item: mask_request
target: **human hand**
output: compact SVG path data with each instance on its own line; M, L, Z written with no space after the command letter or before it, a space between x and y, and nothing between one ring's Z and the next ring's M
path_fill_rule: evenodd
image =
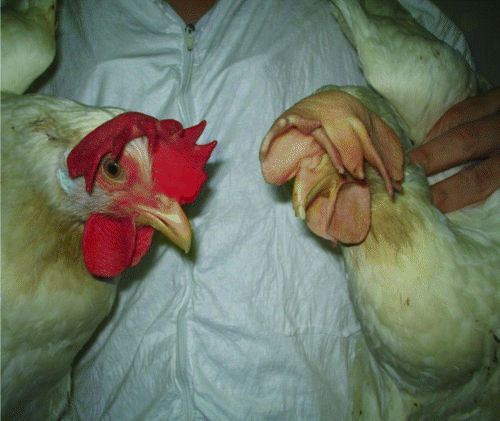
M469 98L450 108L436 123L427 135L426 142L409 153L409 157L412 163L423 165L427 175L432 175L468 162L480 160L450 177L431 186L432 200L435 206L443 212L450 212L485 199L500 187L500 88L496 88L478 96Z

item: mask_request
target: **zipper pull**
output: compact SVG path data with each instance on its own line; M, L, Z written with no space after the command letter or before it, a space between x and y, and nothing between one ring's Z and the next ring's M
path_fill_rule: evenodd
M187 26L185 28L187 43L187 49L188 51L192 51L194 46L194 34L195 28L194 24L187 24Z

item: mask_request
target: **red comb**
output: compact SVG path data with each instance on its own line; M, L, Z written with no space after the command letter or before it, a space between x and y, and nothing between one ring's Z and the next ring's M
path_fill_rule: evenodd
M127 143L139 137L146 136L149 142L149 149L154 158L153 169L153 176L164 193L179 200L181 204L194 200L201 189L207 177L203 169L213 150L216 145L216 140L206 145L197 145L196 142L205 128L205 120L195 126L185 129L178 121L170 119L164 120L158 120L153 117L137 112L127 112L117 116L93 130L78 143L69 154L67 161L69 175L73 178L84 176L86 183L86 189L90 194L100 162L105 155L109 154L117 161Z

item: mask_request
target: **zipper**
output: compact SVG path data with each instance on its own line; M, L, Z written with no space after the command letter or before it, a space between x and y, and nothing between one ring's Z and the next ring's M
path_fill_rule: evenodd
M179 103L183 126L187 126L195 124L193 119L194 115L194 105L192 97L191 88L192 77L194 62L194 53L193 51L195 39L195 26L192 24L188 24L185 28L186 44L187 50L182 51L181 80Z
M186 288L183 294L183 303L179 311L177 319L177 333L176 337L177 341L177 355L176 370L178 386L181 397L181 405L182 419L191 421L194 417L193 398L193 390L192 383L189 379L189 374L191 371L189 363L189 359L188 344L189 340L188 333L188 307L192 304L191 300L193 279L192 272L193 269L191 264L189 264L188 273L186 280Z
M185 28L186 37L187 45L187 49L188 51L192 51L194 46L194 34L195 28L194 24L187 24Z
M189 265L188 274L186 277L186 289L183 295L183 304L178 314L177 327L177 378L181 401L182 420L193 420L195 416L194 414L193 395L193 386L189 376L191 372L189 360L189 346L188 323L189 314L192 304L193 284L192 265ZM195 28L194 24L187 24L184 29L185 33L187 50L181 50L182 59L181 70L181 84L179 94L179 101L181 121L185 127L195 124L194 105L192 91L192 76L194 64L194 54L193 50L195 41Z

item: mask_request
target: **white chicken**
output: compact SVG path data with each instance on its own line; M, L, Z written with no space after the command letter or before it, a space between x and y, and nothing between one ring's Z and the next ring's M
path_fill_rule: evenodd
M452 48L438 39L415 21L411 15L395 0L332 0L334 15L346 36L357 50L364 74L369 84L393 106L401 118L405 129L413 141L419 143L425 136L433 125L451 106L476 92L476 77L464 59ZM411 102L407 99L411 92Z
M55 420L67 403L71 364L75 356L110 310L115 297L116 285L111 278L139 262L150 246L154 230L158 230L187 252L190 244L190 225L180 205L194 200L206 179L203 168L215 144L200 146L195 143L204 128L204 122L187 130L174 120L159 120L137 113L126 113L117 109L89 107L66 100L40 95L16 95L3 93L2 98L2 343L2 418Z
M204 122L186 130L176 120L158 120L152 117L119 109L91 107L63 99L39 95L21 95L2 91L1 106L1 149L2 153L1 186L1 311L1 391L2 419L37 420L57 420L69 402L71 363L76 355L110 311L116 295L116 277L128 267L136 265L149 249L155 228L185 251L189 250L191 239L190 224L180 206L195 199L207 178L203 169L216 143L199 146L196 142L205 126ZM17 92L23 92L52 60L53 54L38 54L29 41L30 30L34 45L39 41L39 28L15 24L27 22L39 12L28 9L26 17L16 12L5 27L2 12L2 88ZM4 38L4 29L13 31Z
M26 91L29 87L50 65L54 59L56 51L55 34L55 16L56 0L20 0L2 1L1 26L1 78L0 83L1 91L8 91L20 94Z
M395 2L364 2L335 0L335 13L357 50L368 80L386 99L367 87L328 87L296 104L278 118L264 139L261 149L262 172L267 182L281 184L295 177L293 203L297 215L304 218L312 231L340 246L345 261L351 298L363 332L356 350L356 358L350 373L352 419L381 420L498 420L500 416L500 234L499 191L495 192L481 208L444 216L432 206L427 181L422 169L405 162L404 153L413 147L410 139L419 142L447 108L474 92L474 83L468 66L447 46L434 40Z

